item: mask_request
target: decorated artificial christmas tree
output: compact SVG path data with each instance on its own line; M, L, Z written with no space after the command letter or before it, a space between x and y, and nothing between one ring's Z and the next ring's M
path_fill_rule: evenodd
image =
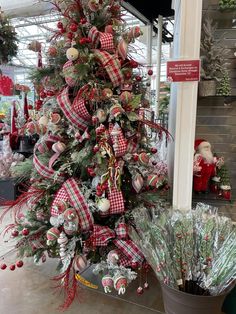
M79 273L90 263L96 264L95 272L101 274L102 282L106 293L114 289L120 294L124 293L129 282L136 278L136 268L148 268L142 253L129 237L129 226L133 223L132 210L141 206L152 208L159 202L160 194L167 190L166 166L158 160L157 149L157 142L165 131L151 119L147 119L151 112L147 95L148 75L152 75L152 70L145 71L129 54L129 47L141 33L139 27L127 28L124 23L119 0L67 0L54 3L61 16L47 53L48 63L44 68L38 68L32 75L39 97L35 104L38 112L32 120L27 122L25 128L30 134L37 133L41 136L35 147L31 168L29 160L17 166L17 173L29 177L31 185L26 193L10 206L15 216L14 222L6 229L17 241L16 247L20 260L15 265L21 267L23 257L34 256L35 262L44 261L47 256L59 259L57 280L66 293L66 298L62 308L68 307L76 295L77 281L86 282ZM2 269L9 268L8 262L1 264ZM142 293L142 287L138 287L138 293ZM10 269L14 268L15 264L11 264Z
M225 71L224 70L223 75L220 81L219 86L217 90L217 95L222 96L227 96L231 95L231 91L230 80L229 75L227 71Z
M14 29L10 24L10 23L9 19L5 16L3 11L1 11L1 6L0 8L0 64L5 63L6 63L11 60L11 58L17 55L17 49L18 51L17 42L17 38L16 33Z

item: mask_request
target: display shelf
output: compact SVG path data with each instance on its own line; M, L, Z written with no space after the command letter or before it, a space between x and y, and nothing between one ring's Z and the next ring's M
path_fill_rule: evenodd
M139 281L140 279L138 278L129 285L125 294L123 295L118 295L116 291L105 295L111 298L119 299L119 301L124 302L130 303L143 308L145 313L153 312L159 314L165 314L160 285L153 272L151 270L148 274L149 289L144 291L143 295L138 295L136 291L139 285L140 285ZM98 287L95 291L102 294L106 294L105 293L101 284L101 277L93 274L93 270L94 266L92 265L87 268L81 273L82 277ZM91 288L86 288L89 289Z

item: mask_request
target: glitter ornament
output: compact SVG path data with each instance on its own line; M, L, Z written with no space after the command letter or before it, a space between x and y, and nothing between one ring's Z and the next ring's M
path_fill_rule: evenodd
M144 292L142 287L140 285L137 289L137 294L140 295L144 293L142 292Z
M137 192L135 193L139 193L141 190L143 186L144 182L143 178L141 174L137 174L132 180L132 185L134 189Z
M103 198L99 199L99 200L97 204L97 207L100 211L104 213L108 211L110 207L110 201L106 198Z
M7 268L7 265L4 263L5 264L1 264L0 267L3 271L4 270Z
M55 227L53 227L48 230L46 235L47 239L47 240L51 241L55 241L59 238L60 234L60 231Z
M148 155L146 154L148 153L142 152L143 153L139 154L139 162L144 165L148 165L149 161L150 160Z
M111 293L112 291L112 290L114 283L113 279L110 275L106 275L102 277L102 285L104 289L104 292L107 293Z
M64 217L64 230L66 234L71 235L75 234L78 230L78 222L79 224L78 216L75 209L71 208L70 208L66 210L63 215Z
M9 266L9 269L12 271L16 270L15 269L15 265L13 264Z
M24 264L22 260L20 260L16 262L16 266L19 268L21 268L23 265Z
M88 263L86 257L83 255L78 255L74 257L73 266L73 267L76 272L80 272L84 270L87 266Z
M79 53L79 52L76 48L72 47L68 49L67 48L66 55L67 59L70 61L74 61L78 59Z
M48 125L49 120L46 116L42 116L41 118L40 116L39 122L38 120L39 125L46 126Z
M22 235L26 236L29 235L29 229L25 228L22 230Z

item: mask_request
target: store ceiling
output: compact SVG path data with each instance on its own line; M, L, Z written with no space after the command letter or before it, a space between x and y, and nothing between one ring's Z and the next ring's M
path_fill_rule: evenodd
M129 0L125 1L131 5L141 13L150 21L152 21L158 18L158 15L162 15L163 17L167 17L174 16L174 10L171 9L172 1L172 0L147 1L141 0Z

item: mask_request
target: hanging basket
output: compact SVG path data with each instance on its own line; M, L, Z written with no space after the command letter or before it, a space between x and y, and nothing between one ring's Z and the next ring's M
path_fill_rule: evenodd
M201 80L199 83L199 95L200 97L215 96L216 94L216 81L214 80Z
M226 294L224 294L217 296L204 296L194 295L179 291L172 288L166 285L161 284L162 293L163 297L165 312L167 314L208 314L212 313L217 314L222 314L222 307Z

